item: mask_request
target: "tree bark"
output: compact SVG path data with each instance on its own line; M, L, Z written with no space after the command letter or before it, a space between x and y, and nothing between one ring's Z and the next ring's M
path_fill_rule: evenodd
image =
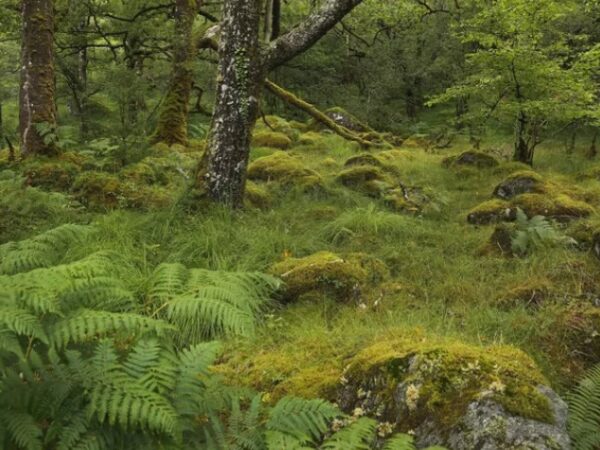
M526 114L522 111L520 111L517 118L515 126L515 144L513 159L515 161L521 162L529 165L533 165L533 147L531 146L527 137L529 122Z
M198 191L214 201L236 208L242 206L246 179L246 171L250 149L251 134L258 112L258 105L267 73L311 47L340 20L364 0L326 0L319 10L308 16L300 25L270 43L264 51L260 49L260 0L225 0L223 4L223 16L219 49L219 73L216 100L206 153L197 170L196 186Z
M194 19L197 11L200 6L196 0L176 0L175 29L173 64L171 80L165 99L162 106L157 125L153 138L153 142L163 142L169 145L177 144L188 145L188 136L187 132L188 124L189 105L193 83L193 72L192 68L195 51L195 46L192 34Z
M252 130L258 113L259 100L265 75L265 68L259 46L260 2L244 0L225 0L224 4L219 47L219 58L218 81L216 99L206 153L197 176L197 184L211 200L236 208L242 206Z
M44 124L48 130L53 130L56 126L55 87L54 52L53 40L54 34L54 7L53 0L22 0L21 10L22 20L21 65L20 97L19 104L20 111L19 118L20 122L21 152L24 157L33 154L54 154L58 151L55 143L46 143L40 131L40 124Z

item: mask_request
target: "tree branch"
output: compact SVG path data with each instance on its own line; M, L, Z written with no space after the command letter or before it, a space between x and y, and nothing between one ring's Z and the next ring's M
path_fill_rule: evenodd
M311 47L313 45L340 21L343 17L365 0L326 0L322 6L316 11L312 13L302 22L296 27L283 35L271 43L268 47L265 54L265 60L268 71L280 66Z

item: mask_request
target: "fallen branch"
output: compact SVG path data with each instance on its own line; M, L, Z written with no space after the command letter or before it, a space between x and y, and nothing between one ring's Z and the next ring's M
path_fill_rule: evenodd
M328 128L345 139L357 142L364 147L369 147L374 146L378 147L389 146L390 144L386 142L375 142L367 140L344 127L338 124L328 116L314 106L267 79L264 84L267 90L281 99L303 111Z

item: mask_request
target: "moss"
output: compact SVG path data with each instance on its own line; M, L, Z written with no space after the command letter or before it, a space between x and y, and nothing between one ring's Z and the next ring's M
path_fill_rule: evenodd
M140 162L125 167L121 172L121 176L124 180L131 181L137 183L153 184L153 183L157 182L157 174L152 166L145 162Z
M246 184L245 197L247 204L253 207L261 209L266 209L270 207L272 203L272 199L268 191L263 187L255 183L248 181Z
M523 283L510 287L498 300L498 304L503 307L527 306L528 307L538 307L548 300L555 288L552 282L548 279L544 277L534 277L529 278Z
M367 386L377 391L386 412L392 420L406 426L418 426L422 420L432 418L445 429L454 426L464 414L469 403L487 397L500 404L509 412L523 417L550 423L554 420L548 399L536 390L538 385L547 383L532 360L519 350L508 346L480 347L471 346L458 342L414 337L382 340L366 348L353 357L344 375L353 390ZM403 409L394 398L399 384L418 386L418 397L414 409Z
M23 175L27 185L51 190L68 191L80 171L80 167L72 162L63 160L58 158L49 159L41 158L34 160L29 160L25 165L23 169Z
M493 157L485 153L474 151L468 151L457 155L450 156L442 160L442 164L444 167L469 166L480 168L488 168L498 166L498 161Z
M284 297L286 301L292 301L305 294L316 291L326 293L341 301L346 301L355 298L359 295L361 286L366 283L368 276L367 270L355 259L343 258L333 253L327 252L319 252L304 258L290 258L275 264L270 268L269 272L279 277L285 282Z
M373 197L380 197L386 191L394 187L394 183L390 176L384 173L380 167L369 165L363 165L359 166L353 166L339 173L336 179L343 185Z
M470 210L467 214L467 219L469 223L478 225L494 223L515 217L515 212L511 207L510 203L499 199L492 199L482 203Z
M504 175L504 176L518 172L529 171L531 170L530 166L526 165L526 164L514 161L509 161L507 162L502 162L493 169L493 174Z
M248 168L248 178L255 181L273 181L278 182L285 186L297 186L305 191L312 190L319 190L323 188L323 184L322 179L318 173L308 168L298 159L283 152L276 152L271 155L259 158L250 164Z
M117 176L102 172L89 171L79 175L75 181L73 187L73 192L76 198L83 204L91 208L113 209L119 206L119 197L121 193L121 182Z
M272 131L259 131L254 134L252 140L252 144L255 146L275 148L283 150L290 148L292 144L292 141L287 135L280 132Z
M430 197L420 188L408 187L404 187L391 190L387 192L384 197L384 201L387 206L395 211L413 213L413 214L421 212L425 206L431 202Z
M540 175L530 170L526 170L513 173L495 187L493 195L499 198L507 200L524 193L546 193L548 190L548 186Z
M382 167L383 165L382 161L376 156L370 153L362 153L362 154L351 157L345 161L344 165L345 167L358 166L362 165L365 166L369 166Z
M417 149L428 149L431 144L431 142L427 136L419 134L415 134L403 141L402 147L406 148Z
M393 149L389 150L382 151L377 154L377 157L381 160L385 162L392 163L396 163L410 161L415 160L415 153L410 151L397 149Z
M522 209L528 216L541 215L552 218L559 219L586 217L594 213L594 208L590 205L584 202L573 199L564 194L559 194L555 197L542 194L521 194L514 198L513 205Z
M369 125L362 121L352 114L340 107L333 107L328 109L323 113L337 124L353 132L365 133L372 132L376 132ZM309 127L314 130L320 129L324 126L319 122L313 119L309 124Z
M174 194L170 189L154 186L141 186L134 183L126 182L122 184L119 197L119 206L127 208L132 208L142 210L151 210L164 208L172 205L174 198Z
M301 134L298 138L297 142L299 145L316 147L315 146L324 138L319 132L310 131Z

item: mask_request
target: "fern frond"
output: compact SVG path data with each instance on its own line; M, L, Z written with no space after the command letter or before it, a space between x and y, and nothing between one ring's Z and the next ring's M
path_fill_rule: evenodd
M0 415L0 421L3 422L7 430L12 438L20 448L27 450L42 450L42 430L31 415L24 413L4 410Z
M266 426L268 430L277 431L294 437L302 443L307 443L318 439L328 430L328 426L332 419L341 415L339 409L324 400L309 400L293 397L283 397L272 409L269 414L269 419Z
M97 337L115 333L132 333L138 335L148 332L155 332L160 334L170 327L167 324L161 321L130 313L116 313L104 311L98 311L86 309L82 309L77 312L58 322L52 327L51 336L51 340L53 345L59 348L64 347L71 342L81 343Z
M34 337L44 342L48 342L48 338L39 319L37 317L26 310L20 308L5 306L0 306L0 324L5 328L14 332L19 335Z
M415 450L414 441L411 435L402 434L398 434L387 440L382 450Z
M332 435L324 442L320 448L324 450L369 450L375 438L375 434L377 423L375 420L363 417Z
M588 373L569 396L569 431L574 444L574 448L581 450L594 450L600 447L600 365L595 365Z

